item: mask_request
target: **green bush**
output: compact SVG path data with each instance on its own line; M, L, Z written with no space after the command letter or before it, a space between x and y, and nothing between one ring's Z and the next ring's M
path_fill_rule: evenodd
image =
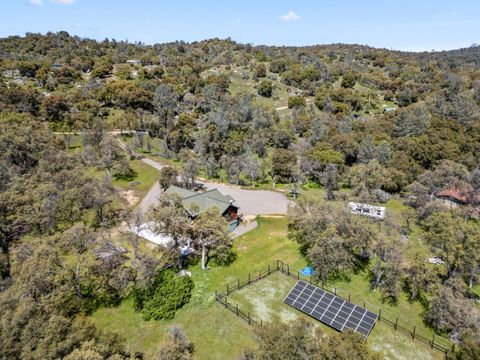
M171 270L162 270L157 274L151 287L147 289L136 289L133 293L135 310L140 310L144 319L147 320L173 319L177 310L187 303L190 299L194 284L191 278L187 276L178 276Z
M273 89L272 82L268 80L263 80L259 83L258 87L258 91L257 89L259 95L268 98L272 96L272 91Z
M292 96L288 98L288 108L291 108L302 107L306 106L306 101L304 97L299 95L295 96Z
M113 175L116 180L133 181L137 175L137 173L130 166L127 160L126 159L122 159L121 161L116 164L115 165L113 169Z

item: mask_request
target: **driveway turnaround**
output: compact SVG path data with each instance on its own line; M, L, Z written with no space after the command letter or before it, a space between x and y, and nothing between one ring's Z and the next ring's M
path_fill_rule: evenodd
M236 186L217 183L203 182L199 182L204 185L206 189L212 189L216 188L223 194L232 196L235 200L235 204L240 208L239 213L246 215L259 215L286 214L287 212L289 201L287 197L279 192L266 190L246 190Z
M276 191L262 190L246 190L236 186L203 181L197 181L201 184L208 190L217 188L222 194L232 196L235 200L235 204L240 208L239 212L244 215L283 215L287 213L288 205L290 201L286 196ZM162 192L158 182L155 182L149 191L139 204L139 210L144 213L151 206L156 203ZM141 161L159 170L165 166L151 159L141 157Z

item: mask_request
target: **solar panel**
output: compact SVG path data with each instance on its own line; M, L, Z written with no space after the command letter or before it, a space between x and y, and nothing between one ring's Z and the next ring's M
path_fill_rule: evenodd
M339 331L350 329L362 335L367 339L377 320L378 315L321 289L302 280L299 280L284 300L285 303L330 326Z

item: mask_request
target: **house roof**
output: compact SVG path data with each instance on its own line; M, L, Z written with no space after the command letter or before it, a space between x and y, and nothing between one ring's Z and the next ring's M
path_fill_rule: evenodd
M175 193L181 197L183 206L190 212L191 216L195 217L204 212L207 208L215 206L219 209L222 215L230 206L237 207L237 206L233 204L235 200L229 195L223 195L218 189L214 189L204 192L197 193L192 191L175 186L170 186L166 191L166 193Z
M175 186L169 186L165 192L166 193L174 193L178 195L183 199L197 194L196 192L190 190Z
M480 195L470 194L468 192L458 189L452 188L448 188L450 189L445 189L438 192L436 194L437 197L444 197L451 198L455 200L464 204L468 204L475 201L480 201Z

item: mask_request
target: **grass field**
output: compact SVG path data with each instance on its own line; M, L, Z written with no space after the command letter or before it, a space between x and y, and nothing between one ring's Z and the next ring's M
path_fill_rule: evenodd
M334 332L334 330L283 303L284 299L297 280L280 273L276 272L266 278L231 294L228 299L234 304L238 304L241 310L250 313L255 320L269 321L276 319L283 321L290 321L299 318L305 318L317 325L326 334ZM428 345L413 340L403 333L395 332L393 328L382 322L378 322L370 335L368 342L373 349L383 354L386 359L408 360L413 359L442 359L442 353L431 349ZM369 295L363 292L368 288L368 282L360 277L349 282L352 286L351 290L359 290L358 297L352 298L352 302L362 305L361 298ZM402 301L402 306L392 312L417 315L409 317L409 320L418 320L418 309ZM374 299L368 298L372 301L378 302L374 295ZM232 317L236 316L230 313Z
M121 141L129 146L144 157L149 158L165 165L178 166L180 165L180 161L172 159L168 159L160 155L162 153L161 146L162 145L161 140L156 138L152 138L148 135L144 135L144 144L143 148L139 147L135 135L121 135ZM150 149L148 148L147 143L150 145Z
M139 160L131 160L129 164L131 168L135 172L135 176L127 180L123 179L114 179L113 182L114 187L119 191L119 195L126 199L129 203L130 207L136 205L146 194L158 178L158 171L154 168L146 164Z
M139 160L129 160L129 165L136 175L128 179L112 179L112 183L118 193L119 198L115 205L121 207L122 205L133 206L137 204L146 194L151 187L158 178L158 171L154 168L146 164ZM83 147L81 135L73 135L71 141L68 151L73 153L82 151ZM89 167L85 175L101 179L105 176L106 172L93 167Z
M218 266L211 264L211 269L202 271L197 264L190 267L195 285L191 302L180 310L173 321L145 322L133 309L132 301L127 299L117 307L100 309L91 316L100 329L116 332L125 338L127 348L131 351L143 351L148 359L165 339L169 328L173 324L181 325L196 346L198 359L233 359L246 347L251 347L255 345L249 326L243 321L214 301L214 291L224 289L227 282L231 283L248 277L248 273L262 269L280 259L289 264L293 272L305 266L305 262L298 252L296 244L286 238L287 223L286 218L259 217L259 227L236 240L234 248L237 258L230 266ZM266 321L278 316L285 321L303 315L283 304L283 298L296 281L276 273L231 295L231 299L242 304L246 311L251 311L253 316L261 318ZM400 316L404 321L417 324L418 328L428 332L421 321L422 307L417 303L410 303L402 296L397 307L382 303L380 293L369 291L369 283L366 274L360 273L352 276L350 281L329 284L332 288L336 287L345 294L352 293L352 300L361 303L365 299L374 307L381 307L392 316ZM440 358L440 353L431 350L425 345L395 331L387 325L380 323L376 327L369 340L372 347L391 359L433 359ZM326 333L333 330L319 324Z
M158 171L154 168L146 164L139 160L130 160L129 165L135 173L135 175L127 179L118 179L112 178L112 184L116 191L116 197L114 203L115 208L134 207L143 198L154 183L158 178ZM94 167L89 167L85 173L86 176L101 179L108 173L104 170L100 170Z
M173 321L144 322L138 313L134 312L131 300L125 300L118 307L100 309L91 316L100 329L116 332L125 338L127 348L131 351L141 351L145 353L148 360L166 337L169 327L173 324L181 325L196 346L196 353L199 359L233 359L246 347L251 347L255 345L248 325L234 317L214 300L214 291L224 286L227 281L233 281L239 277L246 277L249 271L265 267L276 259L280 258L299 267L303 266L304 262L298 253L296 245L285 237L287 220L283 218L259 218L259 227L236 241L235 246L237 260L227 267L212 266L209 270L202 271L198 265L190 268L195 285L192 298L189 304L180 310Z
M282 108L287 106L288 97L292 94L302 92L300 90L282 83L278 75L267 71L267 77L262 79L270 78L273 86L272 96L268 98L258 95L256 88L261 79L258 82L253 79L251 70L246 67L231 67L229 71L223 66L218 68L210 69L201 74L205 78L211 75L224 74L228 76L230 80L229 92L233 96L244 93L251 94L254 96L256 103L270 109L273 108ZM282 114L285 112L290 113L290 110L286 109L281 109Z

